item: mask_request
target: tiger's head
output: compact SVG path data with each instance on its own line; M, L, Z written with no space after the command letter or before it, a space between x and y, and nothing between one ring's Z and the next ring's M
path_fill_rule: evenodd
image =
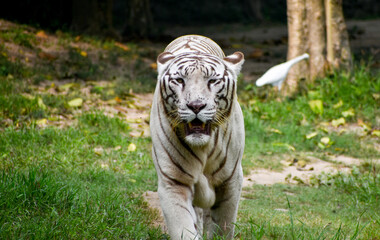
M158 70L158 81L165 112L173 128L179 137L185 140L186 143L192 146L204 146L209 142L211 133L215 128L224 123L229 116L236 97L236 87L237 77L244 61L244 56L241 52L237 52L222 59L216 56L209 54L196 52L184 53L178 55L174 55L169 52L164 52L158 56L157 62Z

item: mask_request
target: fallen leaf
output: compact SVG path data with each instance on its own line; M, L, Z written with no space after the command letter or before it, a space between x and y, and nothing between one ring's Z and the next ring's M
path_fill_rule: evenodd
M332 126L337 127L345 124L346 123L345 118L342 117L342 118L332 120Z
M74 83L69 83L61 85L58 87L60 91L66 91L70 89L71 88L75 87L77 85Z
M122 99L117 96L114 98L116 102L121 103L122 101Z
M149 65L151 66L150 67L154 70L158 69L157 68L157 63L153 63Z
M45 39L48 38L48 37L44 31L42 30L41 30L37 32L36 35L37 37Z
M78 107L82 106L83 102L83 99L81 98L76 98L68 102L68 106L71 107Z
M120 48L125 51L130 51L130 48L127 46L119 42L115 42L115 46L116 46Z
M42 51L38 53L38 55L41 59L45 59L51 61L56 60L57 58L57 56L51 54L43 51Z
M142 123L142 119L126 119L126 122L131 123Z
M59 120L59 116L49 116L48 119L50 121L58 121Z
M280 146L285 147L292 151L295 151L296 150L293 146L286 143L272 143L273 146Z
M87 57L87 52L83 51L80 51L80 55L84 57Z
M322 137L320 140L320 142L324 144L325 146L328 145L329 145L330 141L331 141L329 137Z
M333 107L335 109L339 108L343 106L343 101L341 100L339 100L338 103L334 104Z
M297 166L301 168L303 168L307 165L306 161L302 160L301 160L297 162Z
M41 119L40 119L36 121L36 124L41 127L48 125L47 124L47 119L45 118Z
M129 152L131 152L135 151L137 147L136 146L134 143L130 143L132 144L129 144L128 148L127 148Z
M362 127L365 132L367 132L371 130L371 128L368 124L364 123L361 119L359 122L358 120L358 124Z
M380 138L380 130L373 130L371 134L371 136L375 136Z
M135 104L131 103L127 103L127 107L131 109L138 109L138 108Z
M270 128L269 131L270 132L280 134L284 134L279 130L274 128Z
M350 117L355 115L354 109L352 108L351 108L347 110L342 112L342 115L345 117Z
M264 56L264 51L261 49L255 49L247 56L250 58L256 58L254 59L260 58Z
M38 97L37 100L38 106L42 109L46 109L47 108L43 101L44 100L40 97Z
M111 100L107 100L106 103L110 105L114 105L118 103L116 100L117 99L109 99Z
M309 139L313 138L318 135L318 132L313 132L311 133L310 133L305 136L307 138L305 139Z
M326 148L326 146L320 142L317 143L319 144L317 144L319 148L324 149Z
M323 113L323 102L320 100L312 100L308 102L309 105L312 111L317 114L322 115Z

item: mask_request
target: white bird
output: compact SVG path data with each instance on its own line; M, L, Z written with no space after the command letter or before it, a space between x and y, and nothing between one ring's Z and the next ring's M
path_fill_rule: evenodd
M272 86L278 86L279 91L280 90L283 82L285 80L288 73L291 67L295 64L304 59L308 59L310 55L306 53L302 55L294 58L286 62L272 67L267 71L256 81L256 85L259 87L264 85L267 84L272 84Z

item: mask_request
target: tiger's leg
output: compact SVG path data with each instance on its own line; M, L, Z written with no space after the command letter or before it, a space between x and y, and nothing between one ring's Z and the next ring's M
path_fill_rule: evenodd
M216 233L224 236L228 239L232 239L234 235L234 228L236 220L241 191L243 176L242 171L240 166L230 180L215 190L216 190L216 201L213 207L211 207L211 221L213 224L208 224L208 232Z
M160 201L161 206L163 211L165 220L168 230L169 234L173 240L187 239L198 239L200 235L198 233L196 224L197 222L197 218L196 213L192 205L192 190L189 186L175 182L170 179L162 179L159 182L158 190Z

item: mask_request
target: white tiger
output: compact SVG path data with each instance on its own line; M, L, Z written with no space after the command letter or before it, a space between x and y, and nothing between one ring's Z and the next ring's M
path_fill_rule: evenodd
M152 153L158 177L158 191L161 205L168 230L171 239L195 239L202 238L205 234L209 239L215 234L223 235L228 238L232 238L234 233L234 223L236 219L243 178L241 163L244 147L245 137L243 115L237 99L236 90L237 77L244 61L244 56L240 51L226 57L220 47L210 39L199 35L187 35L174 40L157 59L158 73L158 80L152 105L150 125L153 144Z

